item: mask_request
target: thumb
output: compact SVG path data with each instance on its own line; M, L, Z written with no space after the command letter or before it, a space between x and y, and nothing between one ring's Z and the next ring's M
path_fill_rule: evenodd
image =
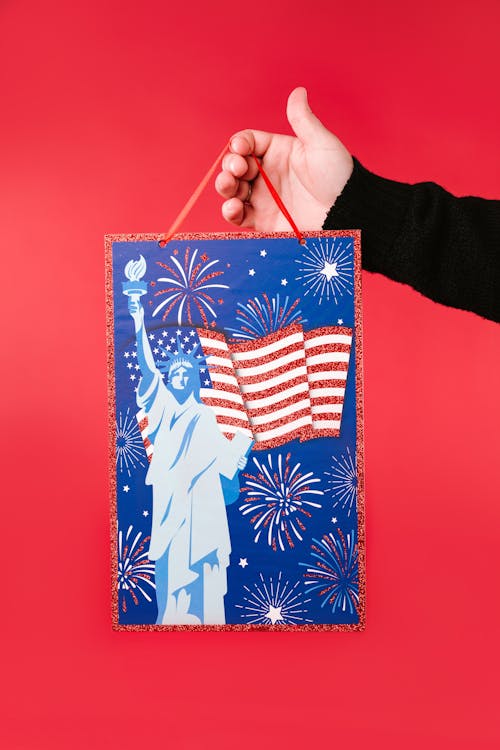
M304 145L311 145L314 143L317 145L331 145L332 140L336 140L334 135L329 131L313 113L309 107L306 88L298 87L292 91L288 98L287 107L287 118L295 134Z

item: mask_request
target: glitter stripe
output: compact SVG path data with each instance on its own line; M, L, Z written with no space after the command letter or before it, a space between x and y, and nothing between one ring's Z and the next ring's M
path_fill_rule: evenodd
M307 356L306 360L308 367L313 367L316 365L325 365L328 367L334 363L348 363L349 359L349 352L343 352L333 351L331 352L323 352L317 355Z
M310 407L309 397L295 403L291 402L287 404L282 408L274 411L272 406L265 409L259 410L259 415L250 415L250 422L252 426L256 426L264 424L268 425L270 422L269 416L272 415L273 421L280 421L299 411L304 411L306 414Z
M208 355L206 358L207 363L210 368L212 367L219 366L230 369L234 369L232 363L229 357L225 358L218 356L212 355Z
M317 368L317 372L308 372L308 377L309 383L314 383L316 388L322 384L331 385L331 381L345 381L347 374L347 370L340 370L329 372Z
M263 379L259 376L249 377L244 377L240 376L241 387L242 393L255 393L261 391L265 391L279 385L288 384L295 379L300 379L304 382L307 382L307 370L305 364L267 379Z
M256 442L261 443L264 441L268 441L274 438L285 436L299 428L307 426L310 422L310 416L303 416L287 424L256 434L255 437Z
M247 409L251 410L266 407L278 403L291 397L303 393L308 393L309 389L307 382L303 382L300 378L300 382L292 387L282 390L278 388L274 394L265 397L252 399L247 399L246 402Z
M242 411L245 412L243 401L239 392L236 393L231 391L206 388L201 388L200 391L201 396L204 401L209 400L216 401L220 400L229 401L238 405L241 406Z
M332 403L339 403L334 399L343 399L345 394L345 388L335 387L322 387L320 382L320 384L315 384L319 387L311 388L309 396L310 394L311 399L315 399L328 397Z
M267 360L277 352L286 349L295 349L303 346L304 337L301 331L290 336L286 336L269 345L263 345L249 351L237 350L238 347L246 346L248 344L242 345L231 345L231 352L233 360L238 364L248 361L261 360ZM260 342L266 341L267 337L254 340Z
M343 409L343 404L341 403L333 404L325 399L325 403L315 404L311 406L312 415L337 414L341 414ZM316 423L316 420L313 421L313 427ZM325 417L321 417L322 420Z
M299 335L298 341L302 341L304 336L302 326L297 324L292 325L274 332L262 338L241 343L235 343L231 342L230 348L232 356L236 358L252 359L252 352L255 352L254 357L260 357L272 352L274 349L267 350L267 347L271 347L276 346L278 350L292 342L287 340L294 335Z
M318 348L318 349L330 346L334 346L336 350L342 350L349 351L351 347L352 337L350 336L342 336L332 335L328 336L324 335L325 336L316 336L312 338L308 338L305 335L305 346L306 352Z
M303 350L299 349L284 356L275 358L266 364L249 367L237 367L236 372L239 377L249 378L255 376L261 377L269 374L278 369L288 369L288 365L298 360L305 361L304 353Z

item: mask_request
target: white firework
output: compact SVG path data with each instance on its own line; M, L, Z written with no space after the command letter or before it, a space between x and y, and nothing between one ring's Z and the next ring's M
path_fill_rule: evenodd
M320 508L321 504L310 499L310 495L323 496L322 490L310 488L321 481L310 472L302 473L300 463L292 464L291 454L287 453L284 459L281 453L277 456L277 466L273 466L273 455L268 453L267 461L260 461L254 456L253 461L258 471L256 475L244 471L245 485L240 489L244 497L244 503L238 507L244 516L250 515L250 521L256 533L253 541L258 542L262 534L275 552L279 546L281 551L285 551L285 542L289 548L294 548L294 540L303 541L302 533L306 530L305 523L311 516L311 509Z
M131 477L131 469L135 469L137 465L145 466L144 457L144 447L135 417L129 417L129 408L124 416L120 411L116 424L116 464L121 474L125 470Z
M244 604L234 605L242 610L241 617L246 620L248 624L279 625L293 625L313 622L307 615L307 609L303 606L312 600L304 599L299 589L300 581L291 586L289 581L282 582L282 574L280 570L276 583L271 576L267 583L261 573L259 574L260 582L254 583L252 590L245 585L244 588L247 593L243 598Z
M305 296L311 292L314 297L319 297L319 305L325 297L328 302L331 298L336 304L345 293L353 295L353 261L352 242L351 238L340 239L336 238L319 238L308 240L303 257L295 261L299 264L300 275L295 278L302 281L305 288Z
M135 605L139 604L138 593L149 602L153 600L149 592L155 590L154 574L155 564L148 559L148 544L150 537L144 537L140 531L133 537L133 526L130 524L124 539L122 530L118 536L118 569L117 584L120 595L121 610L127 612L127 598L131 598Z
M341 454L340 457L332 456L332 470L324 473L330 478L327 481L328 485L324 490L334 495L333 507L341 507L350 516L352 510L356 508L358 480L355 463L347 446L345 454Z
M216 318L217 314L214 308L216 303L214 290L229 289L228 285L213 282L225 273L221 270L214 270L220 260L210 260L205 252L199 258L197 248L192 253L188 246L184 253L184 258L179 261L175 254L170 256L170 263L156 262L168 272L168 276L159 277L157 282L167 285L155 292L155 297L164 297L162 302L156 306L153 312L153 318L162 310L162 320L167 320L170 314L177 312L177 322L179 327L184 320L193 326L198 318L206 329L209 325L209 317Z

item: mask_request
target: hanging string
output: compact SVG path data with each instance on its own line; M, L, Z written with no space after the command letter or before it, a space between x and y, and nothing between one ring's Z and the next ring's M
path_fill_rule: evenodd
M168 230L165 236L158 243L161 248L165 247L175 234L207 185L214 173L220 161L226 152L230 144L226 144L221 152L202 180L176 218Z
M306 244L304 239L300 231L296 225L275 188L274 187L258 159L253 153L251 158L253 158L261 175L277 205L291 226L298 239L299 243L303 245Z
M229 148L227 143L197 187L163 237L158 243L161 248L165 247L171 240L177 232L181 225L204 190L216 170L219 163ZM262 177L278 207L288 221L294 232L300 244L305 244L304 238L291 216L256 156L253 153L252 156Z

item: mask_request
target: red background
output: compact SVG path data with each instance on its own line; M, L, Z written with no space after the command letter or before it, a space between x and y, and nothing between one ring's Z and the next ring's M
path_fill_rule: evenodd
M310 2L198 3L3 0L0 10L0 75L2 79L1 187L3 415L1 643L2 682L0 745L6 748L258 747L498 748L500 730L493 717L498 700L498 551L500 520L498 452L500 327L474 315L438 306L406 287L364 273L367 554L367 630L363 633L116 633L110 627L106 369L103 233L165 230L231 133L246 126L289 132L284 113L287 94L296 84L308 87L312 108L368 167L385 176L410 181L433 179L456 193L500 198L498 132L500 115L498 35L500 7L496 0ZM187 231L225 230L214 191L207 191L183 228Z

